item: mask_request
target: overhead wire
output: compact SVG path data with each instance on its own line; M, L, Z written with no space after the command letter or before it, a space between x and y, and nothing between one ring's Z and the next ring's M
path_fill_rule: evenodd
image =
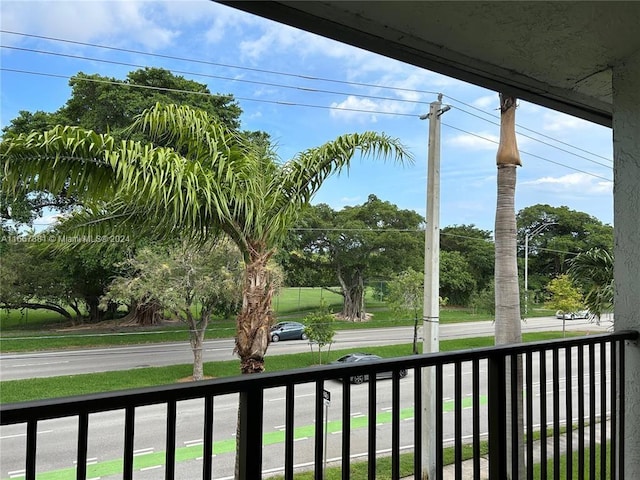
M244 83L288 89L297 90L306 92L330 94L346 96L353 94L349 93L314 88L289 85L260 81L229 77L218 75L178 70L172 68L170 71L175 74L189 75L228 81ZM77 59L138 68L147 68L148 65L137 64L133 63L89 57L55 52L0 45L1 48L62 57ZM357 93L358 97L371 99L429 105L430 102L417 100L413 100L391 97L386 97Z
M228 64L193 58L189 58L170 55L146 52L137 50L58 38L54 37L4 30L0 30L0 33L15 35L77 45L148 56L215 66L296 78L314 81L321 81L360 87L378 88L415 93L437 95L439 92L367 83L333 79L322 77L313 76ZM608 158L581 148L516 123L517 127L558 143L599 158L612 162L612 160ZM265 83L264 85L313 91L342 95L349 95L353 93L326 91L318 89L309 89L305 87L295 87L278 84ZM456 102L495 118L499 117L468 103L464 102L444 93L444 96ZM417 101L412 101L404 99L358 94L359 97L426 104L429 102ZM545 144L551 147L601 165L602 164L565 150L553 145ZM260 84L261 82L215 76L209 77ZM461 111L490 123L496 123L456 107ZM190 72L176 72L181 73L207 76L207 75ZM546 144L538 139L527 136L533 140ZM99 59L91 59L95 61L104 61ZM45 53L56 54L51 52L40 52ZM139 66L133 64L129 66Z
M518 132L518 135L538 142L542 144L556 149L563 152L577 157L606 168L612 168L612 166L597 161L589 158L583 155L578 154L551 144L521 132ZM500 123L489 120L460 108L454 106L455 110L462 112L466 114L490 123L499 127ZM601 157L611 162L613 161L605 158L605 157ZM577 148L572 146L571 146L573 148ZM538 132L534 132L538 134Z
M613 182L613 180L581 169L577 168L552 160L546 158L536 154L524 151L522 149L518 149L521 154L525 154L544 161L564 167L568 169L604 180L608 182ZM441 125L442 125L447 127L481 139L499 145L499 142L484 136L477 134L468 131L441 121Z
M0 71L4 71L18 73L36 75L57 78L72 79L97 83L119 85L128 87L191 94L215 97L226 97L229 95L214 94L206 92L199 92L195 91L145 85L134 84L118 81L64 75L7 68L1 66ZM391 112L335 106L317 105L292 102L241 97L234 95L234 99L253 102L310 108L344 111L372 114L402 116L416 118L417 114L412 114L396 112ZM525 154L546 162L550 163L594 177L604 180L612 183L611 179L546 158L536 154L520 150L520 153ZM443 122L442 125L495 144L500 144L494 140Z
M3 33L60 42L93 47L98 48L161 58L195 63L249 71L296 78L315 81L319 81L363 87L391 89L413 93L419 93L436 95L441 92L411 89L403 87L392 87L374 84L333 79L321 77L290 73L236 65L220 63L199 59L188 58L148 52L83 42L61 39L53 37L29 34L5 30L0 30L0 33Z
M332 94L346 96L355 95L362 98L417 104L428 104L429 102L417 100L409 100L405 99L336 91L305 87L286 85L268 82L234 78L224 76L177 70L170 70L175 73L199 76L203 77L297 90L306 92ZM51 37L0 30L0 32L10 34L94 47L99 48L173 59L237 68L243 67L159 54L155 54L134 50L67 40ZM414 114L345 107L335 105L327 106L277 100L258 99L245 97L235 97L239 100L311 108L319 108L362 113L416 117ZM118 61L32 49L2 45L1 47L34 53L51 55L139 68L146 68L147 66L133 63ZM528 135L519 134L548 146L606 168L612 168L609 166ZM334 82L353 85L409 91L413 93L424 93L435 94L435 92L416 90L353 82L334 80ZM608 181L610 179L548 159L539 155L522 152L535 158ZM81 77L82 80L124 85L133 87L144 88L149 86L138 85L122 82L92 79ZM499 123L487 119L456 106L457 110L492 124L499 126ZM593 155L597 155L535 131L526 129L542 136ZM462 104L488 115L488 113L474 106L449 96L451 100ZM3 68L2 70L19 73L42 74L38 72ZM251 70L281 75L286 73L246 67ZM491 139L458 128L458 130L494 143ZM72 78L81 79L78 77L66 77L61 75L49 74L60 78ZM161 90L179 92L181 91L176 89L157 89ZM312 77L316 80L331 80L318 77ZM304 77L296 74L285 74L289 76ZM201 92L184 91L184 93L205 93ZM444 124L449 127L457 128L450 125Z
M563 141L524 126L520 124L516 124L516 128L517 127L553 141L558 143L575 149L607 161L613 163L612 159L595 153L581 148ZM474 109L483 113L486 115L499 119L499 115L494 115L471 104L462 101L452 97L446 94L443 96L448 98L454 102L459 103L468 107ZM456 107L456 109L462 110Z

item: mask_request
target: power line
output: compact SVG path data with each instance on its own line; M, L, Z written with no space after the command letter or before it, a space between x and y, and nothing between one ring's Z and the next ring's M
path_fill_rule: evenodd
M524 130L526 130L553 141L575 149L607 161L613 164L613 160L609 158L589 151L568 143L562 141L550 136L526 127L516 123L516 126ZM473 109L483 113L484 114L499 119L499 116L488 112L468 103L462 101L454 98L445 94L444 96L455 102L459 103ZM487 122L489 120L483 119Z
M531 139L549 147L554 148L563 152L577 157L606 168L612 168L612 166L597 161L584 156L559 147L543 141L534 137L518 132L520 136ZM500 127L500 123L496 122L483 118L480 116L467 111L458 107L454 107L456 111L460 111L469 115L487 122L496 126ZM605 158L605 157L601 157L611 162L613 161ZM593 155L597 155L589 152L587 152ZM538 131L534 133L539 134ZM573 148L577 148L570 145Z
M3 33L64 43L148 56L215 66L283 76L315 81L321 81L353 86L388 89L399 91L436 95L440 92L413 89L333 79L262 69L208 61L199 59L174 56L147 52L136 50L70 40L47 36L37 35L5 30L0 30ZM233 81L240 81L271 86L342 95L351 95L351 93L326 91L322 90L253 81L187 72L175 71L179 73L206 76ZM570 144L516 123L517 127L571 148L605 160L612 163L611 159ZM427 104L428 102L365 95L358 93L359 97L415 103ZM485 111L479 108L445 94L445 96L453 101L461 104L495 118L500 118L496 115ZM541 141L537 138L526 136L533 140L600 165L600 163ZM83 57L60 54L34 50L24 49L22 50L79 58ZM490 120L475 115L460 108L463 112L493 124ZM111 62L132 66L139 65ZM90 59L94 61L109 61L97 59ZM17 49L19 47L5 47Z
M215 97L226 97L229 95L217 95L211 93L144 85L133 84L124 82L83 77L72 76L6 68L2 67L0 71L43 76L55 78L73 79L79 81L118 85L134 88L138 88L179 93L194 94ZM401 113L333 106L300 103L294 102L259 99L247 97L238 97L234 96L235 99L254 102L290 106L353 112L361 113L399 116L417 118L416 114ZM546 158L539 155L520 150L520 152L547 162L597 178L610 182L613 182L608 178L555 161ZM498 145L499 142L454 126L447 124L443 122L442 125L462 132Z
M597 178L604 180L608 182L614 182L611 179L583 170L552 160L546 158L539 155L524 151L519 148L519 152L547 162L551 163ZM500 144L497 141L468 131L442 122L442 125L464 133L484 140L498 145Z
M215 97L228 97L228 95L223 95L186 90L126 83L124 82L72 76L7 68L2 67L0 71L5 71L9 72L43 76L48 77L107 84L119 85L133 88L137 88L171 92L201 95ZM399 116L418 118L419 115L394 112L390 112L343 107L308 104L292 102L250 98L248 97L239 97L234 95L234 99L262 103L302 107L355 112L362 113Z
M318 81L364 87L390 89L414 93L420 93L436 95L441 92L410 89L402 87L394 87L375 84L332 79L327 78L262 69L214 62L198 59L181 57L147 52L135 50L82 42L63 39L52 37L2 30L0 30L0 33L4 33L61 42L110 50L168 59L190 62L227 68L232 68L260 73L265 73L314 81Z
M351 93L288 85L229 77L217 75L170 69L171 73L186 75L190 75L221 80L281 88L313 93L320 93L347 96L353 95ZM148 68L148 65L144 65L126 62L111 60L54 52L2 45L1 48L62 57L110 64L124 66L139 68ZM357 97L379 100L429 105L431 102L398 98L369 95L358 93Z

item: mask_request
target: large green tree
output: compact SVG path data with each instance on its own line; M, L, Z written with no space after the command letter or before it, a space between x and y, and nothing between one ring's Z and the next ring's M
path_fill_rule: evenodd
M131 130L158 140L163 146L133 141L118 141L108 134L101 134L78 127L57 127L46 132L7 138L0 146L4 189L22 185L35 190L59 191L64 188L87 199L85 209L71 218L66 227L92 234L122 232L160 237L174 236L177 232L198 241L226 234L238 247L244 259L243 302L237 321L236 347L243 373L263 372L272 316L271 303L274 287L267 264L300 214L326 178L348 166L357 152L364 156L406 160L411 157L399 142L385 135L369 132L341 136L321 146L303 151L287 162L282 162L262 144L258 148L244 136L228 128L215 117L204 111L184 106L158 104L138 117Z
M129 134L125 130L143 110L153 107L157 103L172 103L191 106L205 111L216 117L231 129L239 129L241 109L231 94L213 94L206 84L187 79L162 68L146 67L129 73L125 79L80 72L70 79L71 95L66 104L53 113L39 111L33 112L22 111L3 130L4 135L16 134L47 130L57 125L72 125L90 129L98 133L108 133L119 141Z
M482 290L490 284L493 278L494 272L495 247L494 245L491 231L479 229L472 224L468 225L454 225L445 227L441 229L440 241L440 248L441 252L458 252L467 262L469 271L473 277L478 291Z
M519 250L524 254L525 235L545 224L545 227L529 238L529 282L532 290L542 290L548 280L566 272L568 267L567 260L573 257L577 253L596 248L612 251L613 245L613 227L602 222L589 214L571 209L566 206L555 207L544 204L537 204L520 210L517 215L518 235Z
M4 236L7 240L0 254L0 269L4 272L2 276L7 279L0 288L0 306L4 308L24 309L47 309L62 315L71 322L85 321L85 314L90 322L100 321L114 314L115 305L110 305L106 312L98 308L100 300L111 277L118 272L113 263L121 257L120 252L114 249L98 251L94 249L79 248L72 251L68 250L57 251L51 248L61 236L55 230L39 234L13 234ZM68 306L74 311L74 316L67 310Z
M307 210L299 225L305 226L291 232L296 237L299 247L295 252L317 271L332 272L334 281L339 285L337 292L344 298L341 316L352 321L363 321L366 317L364 298L366 281L373 278L387 278L410 267L420 271L423 261L424 234L421 228L424 219L415 211L399 209L396 205L379 199L374 195L370 195L363 205L345 207L339 211L334 211L326 205L321 204Z
M119 141L130 135L127 129L138 114L159 102L187 105L204 110L216 117L231 129L239 129L241 109L231 94L212 94L207 85L190 80L161 68L148 67L131 72L123 79L79 72L68 82L72 92L66 103L54 112L37 111L33 112L22 111L2 129L3 138L35 131L41 132L59 125L79 126L100 133L108 133ZM68 211L78 200L62 189L57 196L45 191L37 192L28 192L16 190L8 197L5 192L0 192L0 218L5 226L19 224L31 225L34 219L42 216L44 211L51 210L59 212ZM136 140L149 140L148 136L137 131ZM253 132L256 138L266 135L260 132Z
M65 308L69 305L76 306L78 316L79 311L72 287L73 280L61 261L56 257L42 253L29 242L38 239L32 235L19 236L15 234L3 235L3 247L0 252L0 308L13 309L42 309L52 311L61 315L69 321L74 321L73 315Z
M457 251L440 251L440 281L439 296L447 299L448 304L467 306L472 295L477 290L477 283L472 273L469 263L461 253Z
M90 129L98 133L108 133L118 141L131 137L136 140L149 141L152 137L141 131L132 132L128 130L136 115L160 102L187 105L204 110L234 131L240 128L241 109L232 95L212 94L207 85L176 75L162 68L144 68L128 73L124 79L79 72L70 80L71 94L65 105L51 113L41 111L31 112L23 111L3 129L3 137L51 129L57 125L72 125ZM54 195L46 190L36 191L25 189L13 189L10 196L5 190L0 190L0 218L4 232L16 231L21 226L33 226L36 219L51 212L69 212L72 208L81 206L76 195L63 188ZM88 294L92 289L89 312L90 321L100 320L103 315L97 308L97 298L104 293L104 287L108 282L98 275L92 263L82 262L70 256L67 270L72 271L83 281L83 290ZM144 325L155 323L161 316L161 312L145 299L131 303L131 314L137 324ZM252 139L268 144L268 135L261 132L251 132ZM163 143L163 138L154 138L155 145Z

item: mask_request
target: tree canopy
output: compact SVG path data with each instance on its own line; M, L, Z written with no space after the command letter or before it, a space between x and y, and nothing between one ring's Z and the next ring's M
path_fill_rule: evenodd
M337 212L324 203L308 208L298 223L300 229L293 229L290 235L294 238L293 244L297 246L293 253L298 259L298 263L322 272L322 279L332 278L332 284L341 286L338 292L344 299L342 316L351 320L365 320L364 297L364 286L366 281L373 278L387 278L409 267L420 270L423 263L424 234L422 230L423 218L415 211L399 209L396 205L379 199L370 194L366 202L358 206L348 206Z
M524 257L525 236L544 225L535 235L529 236L528 245L529 289L535 292L542 293L546 285L551 279L568 271L570 260L578 254L595 248L613 251L613 227L586 213L572 210L565 206L555 207L543 204L537 204L520 210L517 215L518 235L518 246L520 250L520 255Z
M200 243L225 234L238 247L245 264L242 308L237 321L236 349L241 359L242 373L261 372L264 368L264 357L269 341L269 328L272 322L271 301L274 287L267 265L298 217L326 178L348 167L354 156L392 158L399 162L408 161L411 157L399 141L382 134L368 132L343 135L320 146L303 151L287 162L280 162L273 151L222 124L218 118L204 111L185 106L158 104L140 115L131 127L133 131L161 140L161 146L131 140L118 142L114 137L78 127L58 126L48 131L10 137L0 144L3 172L3 186L10 190L24 186L33 190L46 190L56 193L64 189L86 200L84 210L74 214L65 222L66 228L92 235L126 232L131 235L163 238L181 236Z
M134 136L135 140L149 140L149 136L139 131L135 133L128 130L137 115L158 103L174 103L188 105L206 111L228 127L235 130L240 128L241 108L230 94L212 94L207 85L176 75L165 69L148 67L128 73L125 80L80 72L69 81L71 96L64 105L54 112L34 111L22 111L3 128L3 137L49 130L58 125L77 126L99 133L108 133L118 141ZM45 191L22 190L16 189L10 195L4 190L0 192L0 216L4 231L16 225L33 225L33 221L47 211L67 212L78 202L77 198L64 189L55 195ZM261 132L246 133L268 144L268 135Z
M146 67L132 72L124 79L80 72L69 80L71 95L66 104L53 113L20 111L18 117L10 122L3 130L4 134L16 134L47 130L57 125L68 125L79 126L100 133L107 133L119 140L127 136L127 129L141 112L152 107L157 103L188 105L206 111L231 129L239 129L241 109L231 94L212 94L207 85L186 79L162 68Z

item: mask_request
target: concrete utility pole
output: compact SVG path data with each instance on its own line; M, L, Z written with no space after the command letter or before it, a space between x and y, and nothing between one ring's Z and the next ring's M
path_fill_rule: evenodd
M438 101L430 103L430 113L420 116L420 120L429 119L429 131L425 241L423 325L423 353L439 352L439 240L440 230L439 226L440 194L440 116L451 108L448 106L442 107L442 94L438 94ZM426 480L436 479L436 437L435 420L436 416L435 389L435 368L430 368L422 370L422 423L421 427L422 437L422 470L421 479Z

